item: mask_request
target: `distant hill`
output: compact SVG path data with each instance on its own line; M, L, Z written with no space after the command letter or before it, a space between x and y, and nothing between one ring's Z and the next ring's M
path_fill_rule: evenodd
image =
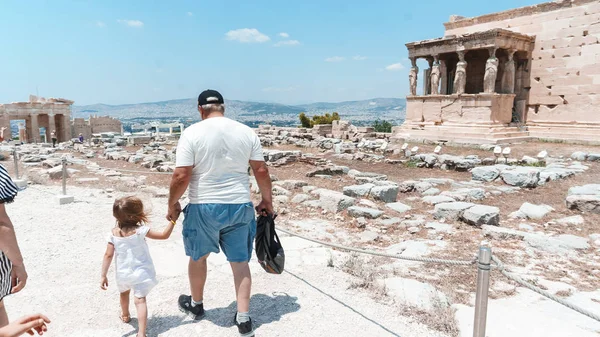
M253 102L233 100L226 100L227 114L241 120L297 120L298 113L305 112L309 115L338 112L343 119L358 120L374 120L379 118L384 119L404 120L406 103L405 99L393 98L376 98L368 100L352 101L335 103L323 102L299 105L288 105L273 103ZM78 117L87 117L91 115L107 115L124 120L139 119L198 119L198 113L195 108L196 102L195 98L146 103L116 105L98 104L82 106L73 106L73 116Z

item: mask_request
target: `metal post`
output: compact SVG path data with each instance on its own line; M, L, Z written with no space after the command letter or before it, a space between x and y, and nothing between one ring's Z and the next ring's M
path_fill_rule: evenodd
M15 149L13 149L13 154L15 169L15 175L16 175L15 179L19 180L19 168L18 157L17 150Z
M478 273L475 306L474 324L473 337L485 337L487 314L488 297L491 256L492 255L491 248L487 247L480 247L478 261Z
M66 165L67 161L66 158L63 158L62 161L62 186L63 192L62 190L62 195L66 195L66 187L67 169Z

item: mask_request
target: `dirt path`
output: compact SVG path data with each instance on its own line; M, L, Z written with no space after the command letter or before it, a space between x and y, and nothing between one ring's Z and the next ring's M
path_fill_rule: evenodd
M11 318L38 311L46 313L53 321L47 336L78 337L135 336L135 320L131 326L119 322L118 296L112 271L109 275L110 289L104 293L99 287L99 273L107 235L113 223L111 209L115 194L109 196L99 190L69 187L68 191L75 196L77 203L59 206L55 198L58 188L35 185L20 193L15 203L8 206L8 211L15 225L30 277L28 285L24 291L5 300ZM398 314L398 308L376 302L366 293L348 289L349 275L328 267L329 250L300 240L288 238L285 242L287 256L286 273L278 276L269 275L262 271L254 259L251 263L254 281L251 314L258 325L257 336L354 336L358 334L372 336L443 336ZM205 298L206 318L197 324L179 312L176 303L179 294L188 292L187 277L187 260L184 254L179 226L170 240L162 242L149 241L160 283L148 297L150 323L149 336L236 336L238 331L231 325L235 310L231 272L223 255L212 256L209 261L209 275ZM147 199L152 205L152 226L163 227L166 199Z

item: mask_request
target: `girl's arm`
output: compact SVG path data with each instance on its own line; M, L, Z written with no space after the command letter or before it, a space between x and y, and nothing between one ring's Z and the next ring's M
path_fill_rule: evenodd
M146 235L148 238L158 240L165 240L169 238L173 230L175 225L175 221L170 221L168 225L162 232L157 230L150 229Z
M108 281L107 276L108 270L112 261L114 253L114 246L112 243L108 243L106 251L104 255L102 267L101 280L101 289L106 290L108 286Z

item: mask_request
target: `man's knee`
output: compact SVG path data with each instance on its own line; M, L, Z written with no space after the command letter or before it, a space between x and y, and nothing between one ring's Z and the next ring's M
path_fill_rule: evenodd
M190 259L190 264L205 264L207 261L207 259L210 254L210 253L207 254L201 257L197 260L194 260L191 256Z

